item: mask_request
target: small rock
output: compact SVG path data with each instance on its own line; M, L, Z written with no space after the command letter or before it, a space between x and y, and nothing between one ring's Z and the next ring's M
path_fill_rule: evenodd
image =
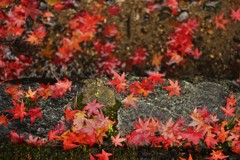
M181 13L180 14L177 18L178 21L181 22L182 22L188 19L189 17L189 16L188 12L185 11Z

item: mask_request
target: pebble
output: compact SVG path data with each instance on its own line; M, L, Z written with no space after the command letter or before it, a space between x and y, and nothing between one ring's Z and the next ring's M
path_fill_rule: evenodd
M189 16L188 12L185 11L181 13L180 14L177 18L178 21L181 22L182 22L188 19L189 17Z

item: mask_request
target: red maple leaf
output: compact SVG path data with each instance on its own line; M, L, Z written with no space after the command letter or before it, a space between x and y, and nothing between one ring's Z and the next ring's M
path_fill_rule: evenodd
M95 100L87 104L83 109L84 111L87 110L88 112L88 116L89 118L92 114L96 115L99 115L99 108L103 107L105 105L98 103L97 102L96 98Z
M0 117L0 125L2 125L2 124L6 126L7 128L8 126L8 119L3 113Z
M46 144L47 143L44 139L37 136L34 138L33 137L31 133L30 135L29 135L27 140L25 140L27 144L34 146L42 146Z
M229 132L229 130L227 131L226 132L224 126L221 126L220 130L217 132L218 140L219 142L220 140L223 144L225 142L229 135L230 130Z
M84 30L86 32L95 33L95 31L97 27L97 25L96 24L104 19L104 17L102 17L99 15L95 16L97 15L92 14L92 16L89 12L85 12L83 16L83 14L76 17L70 21L70 24L71 29L75 29L77 27L80 31ZM72 23L77 25L71 25Z
M103 31L102 32L105 37L113 37L117 35L118 31L117 27L113 24L109 25L107 25L105 26Z
M57 134L59 133L59 130L50 130L48 133L48 139L49 141L53 141L59 137Z
M58 80L58 81L55 85L54 84L51 88L54 93L52 94L52 98L60 97L61 98L68 90L71 91L72 81L70 81L66 78L63 79L65 80Z
M234 116L234 113L233 113L236 109L236 107L229 107L231 106L227 104L226 107L227 108L221 107L221 109L225 112L225 116Z
M120 138L120 136L121 132L120 132L115 136L117 137L112 137L112 142L115 146L115 147L119 146L123 146L123 144L120 144L125 141L126 141L126 138Z
M231 97L227 97L227 104L225 105L235 106L237 101L239 100L236 98L234 98L234 93L233 93L229 96Z
M150 75L147 79L151 81L155 84L159 83L157 82L164 83L164 81L162 77L166 76L163 74L161 74L157 72L148 72L149 76Z
M27 113L25 112L26 108L24 105L24 103L22 100L21 104L19 104L13 100L13 102L14 108L12 109L6 110L4 111L12 114L13 114L13 118L11 120L17 119L20 118L21 123L22 121L23 120L26 115L27 117Z
M199 58L202 54L202 52L199 52L198 48L196 48L194 52L193 50L191 53L193 57L195 60L199 59Z
M215 148L215 146L218 142L218 140L214 138L216 138L216 135L211 133L211 131L208 131L206 135L205 136L204 142L205 142L208 148Z
M118 73L114 72L113 75L114 73L114 78L113 80L108 82L107 84L116 86L116 90L119 94L122 90L124 93L127 85L125 82L126 82L125 76L125 73L124 73L120 76Z
M40 3L36 1L26 0L21 0L21 2L24 6L21 7L24 9L24 13L26 16L26 17L30 16L33 20L35 20L37 15L42 15L42 11L41 11L38 9L37 8L39 4Z
M114 6L110 6L108 9L108 12L110 17L115 16L119 16L119 12L121 9L121 8L115 5L112 5Z
M226 157L230 157L225 155L222 153L222 150L217 150L215 151L214 149L210 155L212 155L208 158L211 160L222 160L228 158Z
M100 154L95 154L96 158L97 156L99 160L109 160L109 156L113 155L112 154L107 152L102 149L102 153Z
M74 143L73 141L67 139L65 140L64 138L63 142L64 150L72 149L75 148L79 147L79 145Z
M225 25L226 24L230 22L228 19L224 19L224 13L223 13L220 15L215 17L215 19L216 29L221 28L222 30L226 30Z
M152 91L154 86L153 87L153 83L151 83L151 82L146 79L148 78L143 78L142 81L142 83L141 83L137 81L130 85L130 92L134 94L139 95L143 94L145 98L146 97L150 94L149 93L153 92Z
M196 145L199 144L200 139L203 137L203 134L195 131L189 128L187 130L183 131L182 131L178 134L180 135L184 138L188 140L190 142L191 142Z
M236 11L231 8L231 16L232 20L238 21L239 23L240 19L240 6Z
M129 57L129 58L131 62L130 63L131 66L140 65L141 67L146 60L146 57L147 53L146 49L140 46L139 46L135 49L134 53L135 54Z
M178 13L178 1L176 0L169 0L166 2L164 3L171 8L173 14L174 14Z
M170 91L169 96L170 97L172 97L174 95L180 96L180 91L181 89L179 85L177 79L174 83L172 80L168 79L170 84L169 86L165 86L162 88L164 88L169 91Z
M134 125L136 129L136 132L141 133L145 133L150 130L149 124L150 120L151 119L146 120L142 120L139 116L138 121L139 122L134 122Z
M67 121L73 120L74 118L75 113L77 113L77 111L76 110L72 110L70 106L68 106L65 111L64 110L65 116Z
M42 118L41 110L42 109L37 107L35 108L30 108L28 111L27 115L30 116L31 124L32 125L35 121L37 117L40 118Z
M90 152L89 154L90 160L96 160L92 154Z
M22 136L18 135L19 134L15 131L11 130L9 136L12 143L19 144L24 142L24 134L20 135Z

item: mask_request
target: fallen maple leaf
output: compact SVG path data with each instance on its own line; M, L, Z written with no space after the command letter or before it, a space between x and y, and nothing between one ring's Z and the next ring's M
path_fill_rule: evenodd
M231 8L231 16L232 20L238 21L239 23L240 19L240 6L236 11Z
M105 37L115 37L113 36L117 35L118 31L117 27L113 24L109 25L107 25L105 26L103 31L102 32Z
M176 0L167 0L167 2L165 2L165 5L169 6L172 11L172 14L174 14L178 13L178 1Z
M166 76L163 74L161 74L157 72L148 72L149 76L150 75L147 79L153 82L154 84L154 85L158 83L158 82L163 83L164 83L164 81L162 77Z
M90 160L96 160L92 154L90 152L89 154Z
M49 141L53 141L59 137L57 134L59 133L59 130L50 130L48 133L48 139Z
M131 60L130 65L133 66L137 65L142 66L143 64L146 60L146 55L148 55L147 50L144 48L140 46L139 46L135 49L134 53L135 54L129 57L130 62Z
M224 13L223 13L220 15L215 17L215 19L216 29L221 28L222 30L226 30L225 25L226 24L230 22L228 19L224 19Z
M92 114L96 115L99 115L99 110L97 110L105 105L98 103L97 102L96 98L95 100L87 104L83 109L84 111L87 110L88 112L88 116L89 118Z
M120 132L115 136L117 137L112 137L112 142L115 146L115 147L119 146L123 146L124 145L120 143L126 141L126 138L120 138L120 136L121 132Z
M222 160L228 158L226 157L230 157L225 155L222 153L222 150L217 150L215 151L214 149L210 155L212 155L208 158L211 160Z
M61 98L68 90L71 91L72 81L70 81L66 78L63 79L65 80L58 80L58 81L55 85L54 84L51 88L54 93L52 94L52 98L60 97Z
M19 90L19 87L22 85L12 85L14 86L8 85L6 89L5 87L5 92L10 95L11 95L12 99L17 100L19 101L22 96L24 95L24 91L23 90Z
M72 110L70 106L68 106L64 112L65 114L66 120L69 121L74 119L74 115L78 112L76 110Z
M124 103L126 107L127 107L131 106L136 107L136 105L135 101L139 99L136 97L135 98L133 93L131 93L131 94L127 96L123 101L122 99L122 103Z
M172 80L168 79L168 80L170 84L169 86L165 86L162 88L164 88L169 91L170 91L169 96L170 97L172 97L174 95L180 96L180 91L181 89L179 85L177 79L174 83Z
M233 113L236 109L236 107L230 107L230 105L226 105L226 108L222 107L220 108L225 112L225 116L234 116L234 113Z
M122 9L118 6L115 5L111 6L108 8L108 12L110 17L115 16L119 16L119 11Z
M22 100L21 104L19 104L13 100L13 102L14 108L12 109L6 110L4 111L12 114L13 114L13 118L11 120L17 119L20 118L21 123L22 121L23 120L26 115L27 117L27 113L25 112L26 108L23 101Z
M46 99L51 96L53 92L50 85L49 84L45 85L46 84L40 84L40 86L37 90L38 94L44 99Z
M196 145L199 144L200 139L203 137L203 134L199 132L197 132L189 128L187 130L183 131L180 132L180 135L184 138L188 140L188 142L191 142Z
M11 142L17 144L23 143L24 141L24 134L20 135L22 136L18 135L19 134L15 131L11 130L9 135L10 137Z
M204 142L205 142L208 148L215 148L215 146L218 142L218 140L214 138L216 138L216 135L211 133L211 131L208 131L206 135L205 136Z
M29 86L28 92L25 92L25 97L30 98L30 99L35 98L37 91L32 91L31 87Z
M3 113L0 117L0 125L2 125L2 124L6 126L4 127L8 127L8 119Z
M198 48L196 48L194 52L193 50L191 53L193 57L195 60L199 59L199 58L202 54L202 52L199 52Z
M227 97L227 104L225 105L234 106L235 106L238 100L237 98L234 98L234 93L233 93L229 96L231 97Z
M152 66L156 67L156 68L160 66L162 62L163 56L163 55L154 54L151 60L151 62Z
M42 109L37 107L35 108L30 108L28 111L27 115L30 116L31 124L32 125L35 121L37 117L40 118L42 118L41 110Z
M26 41L34 45L37 45L43 40L47 33L45 30L45 28L42 24L42 26L38 27L40 28L34 29L32 33L28 35L28 38L24 41Z
M98 157L98 160L109 160L109 156L110 156L113 154L106 152L102 149L102 153L100 154L95 154L96 157Z
M27 140L25 140L27 144L35 146L42 146L46 144L47 143L44 139L37 136L34 138L33 137L31 133L30 135L29 135Z
M181 160L193 160L192 157L192 155L190 153L188 159L180 157L177 157Z
M53 13L49 11L45 11L47 12L44 12L43 17L46 18L47 22L50 22L51 18L54 17L55 17Z
M118 73L114 72L113 75L114 73L114 78L113 80L108 82L107 84L116 86L116 90L119 94L121 91L125 92L126 86L127 86L125 77L125 73L124 73L120 76Z

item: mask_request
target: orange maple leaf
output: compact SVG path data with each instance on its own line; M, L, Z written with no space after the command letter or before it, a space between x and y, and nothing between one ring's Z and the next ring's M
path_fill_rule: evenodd
M6 116L2 114L0 117L0 125L2 125L2 124L6 126L7 128L8 126L8 120Z
M228 19L224 19L224 13L223 13L220 15L215 17L215 19L216 29L221 28L222 30L226 30L225 25L226 24L230 22Z
M30 98L35 98L36 96L37 91L32 91L31 87L29 86L28 92L25 92L25 97Z
M109 158L107 158L113 154L107 152L103 150L102 149L102 153L100 154L95 154L96 158L97 156L99 160L109 160Z
M159 67L160 66L162 62L163 56L161 55L154 54L151 61L152 66L157 67Z
M19 90L19 87L22 85L12 85L14 86L8 85L6 89L5 87L5 92L10 95L11 95L12 99L19 100L20 100L20 98L24 95L24 91L23 90Z
M69 121L69 120L73 120L74 118L75 113L77 113L77 111L76 110L72 110L70 106L68 106L64 112L66 116L66 120Z
M210 155L212 155L208 158L211 160L222 160L227 158L229 156L224 155L222 152L222 150L218 150L214 151L214 149Z
M168 79L168 80L170 84L169 86L166 86L162 87L164 88L170 92L169 95L169 97L172 97L174 95L180 96L180 91L181 89L179 85L177 79L174 83L172 80Z
M133 93L131 93L131 94L127 96L123 101L122 99L122 103L124 103L126 107L127 107L131 106L136 107L136 105L135 101L139 99L136 97L135 98Z
M32 33L28 35L28 37L25 41L29 42L29 43L37 45L43 40L47 33L45 30L45 27L43 26L38 27L40 28L34 29Z
M178 158L181 160L193 160L192 155L190 153L188 159L180 157Z

